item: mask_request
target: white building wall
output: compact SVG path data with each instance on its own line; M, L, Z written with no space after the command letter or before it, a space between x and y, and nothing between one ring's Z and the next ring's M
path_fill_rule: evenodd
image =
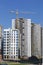
M15 19L12 19L12 28L14 31L15 27Z
M25 54L28 58L29 57L31 56L31 19L28 19L24 21L24 31L25 39L24 43L25 47Z
M10 60L18 60L18 48L19 48L19 30L18 29L12 30L12 29L4 29L4 31L5 33L4 33L4 41L5 41L5 43L3 43L3 58L5 58L5 59L10 59ZM9 40L9 43L8 43L8 40ZM6 55L6 58L5 58ZM8 33L8 32L10 32ZM7 39L9 39L7 40ZM7 51L7 50L9 50ZM8 34L8 35L7 35ZM9 45L8 44L9 44ZM7 45L8 45L8 46ZM8 47L8 48L7 48ZM8 57L8 58L7 58Z
M7 60L7 55L9 58L9 33L10 29L4 29L4 38L3 43L4 41L3 46L3 58L6 58Z

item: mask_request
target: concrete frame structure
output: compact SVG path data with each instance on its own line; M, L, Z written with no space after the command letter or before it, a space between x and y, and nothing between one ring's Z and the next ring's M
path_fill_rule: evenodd
M25 19L21 18L16 21L19 23L16 27L17 28L20 30L21 38L21 42L20 55L21 58L26 58L31 57L31 19Z

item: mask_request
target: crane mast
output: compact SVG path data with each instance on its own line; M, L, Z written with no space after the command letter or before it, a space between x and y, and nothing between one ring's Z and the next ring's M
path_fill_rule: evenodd
M19 28L19 18L18 17L19 13L24 14L35 14L35 12L29 12L23 11L19 12L17 8L16 10L11 10L10 13L15 13L16 15L16 28Z

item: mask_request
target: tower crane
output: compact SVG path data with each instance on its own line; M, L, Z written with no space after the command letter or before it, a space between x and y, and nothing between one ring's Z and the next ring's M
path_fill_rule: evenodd
M21 14L35 14L35 12L31 12L21 11L19 13L18 9L14 10L10 10L10 13L15 13L16 15L16 25L18 28L19 26L18 23L19 25L18 16L21 12ZM17 25L18 25L18 26L17 26Z
M18 15L21 13L22 14L35 14L35 12L31 12L21 11L19 13L18 9L14 10L10 10L10 13L15 13L16 15L16 19L18 19Z

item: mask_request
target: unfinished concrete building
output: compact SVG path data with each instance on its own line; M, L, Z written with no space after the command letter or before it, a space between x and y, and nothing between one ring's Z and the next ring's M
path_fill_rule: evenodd
M28 59L26 58L31 57L31 19L25 19L21 18L17 20L16 19L16 24L17 24L19 25L16 25L16 29L17 27L20 31L21 37L21 43L20 52L20 56L21 58L25 58Z
M39 24L35 24L31 22L31 19L27 19L19 18L20 19L16 20L16 25L17 23L16 28L18 28L20 30L21 38L21 43L20 52L20 56L23 57L27 58L32 56L36 56L37 58L41 58L42 57L41 54L41 40L42 42L41 37L41 26Z

